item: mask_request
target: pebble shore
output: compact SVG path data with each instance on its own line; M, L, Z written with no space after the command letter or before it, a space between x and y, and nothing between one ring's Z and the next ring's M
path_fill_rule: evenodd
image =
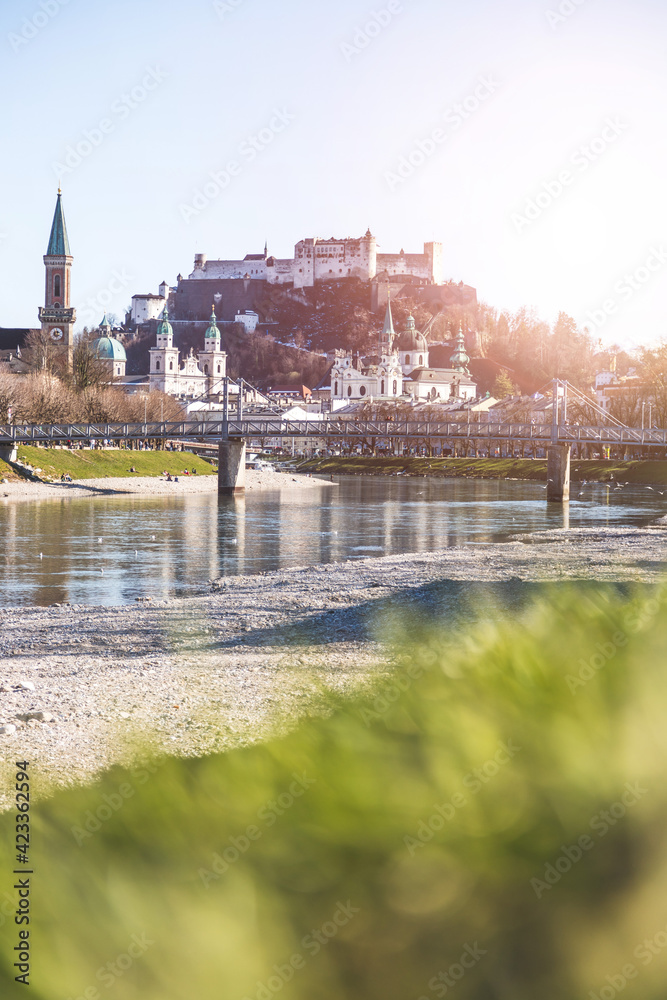
M74 499L88 496L121 495L187 495L217 492L217 475L201 475L179 476L178 482L168 481L163 477L136 477L77 480L71 483L55 482L11 481L0 483L0 501L30 501L50 499ZM287 472L248 470L246 474L246 491L300 488L336 485L328 479L300 475L294 476Z
M506 542L457 547L435 552L364 559L212 581L210 595L121 607L75 606L0 609L0 789L7 789L13 760L32 760L38 795L52 787L86 781L115 763L131 763L141 751L192 756L245 744L288 730L305 712L314 711L312 697L324 689L348 694L390 668L391 653L382 616L407 606L416 629L421 611L440 587L458 588L449 605L441 600L437 610L447 621L447 608L460 604L462 587L573 580L661 582L667 563L667 523L647 528L580 529L517 536Z

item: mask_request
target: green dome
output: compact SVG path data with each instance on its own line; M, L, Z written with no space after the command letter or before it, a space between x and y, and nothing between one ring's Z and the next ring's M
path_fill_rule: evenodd
M157 335L169 336L173 335L173 329L169 321L169 314L168 307L165 306L161 318L161 320L157 328Z
M104 336L95 340L92 345L92 349L97 359L102 360L109 360L121 362L125 362L127 358L125 349L121 343L113 337Z
M450 359L450 363L455 370L467 373L470 359L465 347L465 340L461 325L460 327L455 349Z
M220 331L217 325L217 319L214 306L213 306L210 320L210 324L206 332L205 337L208 339L220 339Z

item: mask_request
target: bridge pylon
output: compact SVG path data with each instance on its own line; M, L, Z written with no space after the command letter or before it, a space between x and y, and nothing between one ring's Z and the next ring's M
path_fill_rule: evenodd
M243 494L245 490L245 479L246 445L244 440L223 439L219 444L218 471L218 494L228 496Z
M548 502L554 502L565 503L569 501L570 495L570 467L571 447L567 444L550 444L547 450L547 487L546 496Z

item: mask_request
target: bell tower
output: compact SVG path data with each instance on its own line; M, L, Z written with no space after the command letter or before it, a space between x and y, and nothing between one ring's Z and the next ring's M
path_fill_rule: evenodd
M71 371L73 348L73 330L76 317L75 310L70 306L71 294L71 271L73 260L70 249L62 204L62 194L59 187L56 205L47 252L43 259L46 270L45 306L39 308L39 318L43 332L55 346L61 348L68 367Z

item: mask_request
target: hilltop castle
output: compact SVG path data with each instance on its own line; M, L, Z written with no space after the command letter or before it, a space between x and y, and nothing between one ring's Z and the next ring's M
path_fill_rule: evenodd
M296 244L293 258L279 259L269 255L266 244L263 254L249 254L242 260L209 260L205 254L197 254L189 279L254 278L274 284L292 284L294 288L309 287L320 281L337 280L351 277L369 281L378 276L412 275L433 284L442 282L442 243L425 243L423 254L383 254L377 252L377 240L368 229L364 237L338 239L306 238Z
M385 281L401 279L424 286L442 286L443 256L442 244L434 242L424 244L424 253L407 255L403 250L396 254L379 254L376 239L369 230L363 237L339 239L306 238L296 243L293 258L279 259L269 254L266 243L262 253L251 253L238 260L209 260L205 253L196 253L194 260L194 268L187 278L179 274L176 287L172 288L164 281L160 286L158 294L139 294L132 297L131 321L138 325L158 319L168 303L178 321L199 320L204 305L213 299L219 307L218 320L245 322L245 316L254 316L255 302L267 284L296 289L312 287L321 282L356 279L372 283L380 288Z

